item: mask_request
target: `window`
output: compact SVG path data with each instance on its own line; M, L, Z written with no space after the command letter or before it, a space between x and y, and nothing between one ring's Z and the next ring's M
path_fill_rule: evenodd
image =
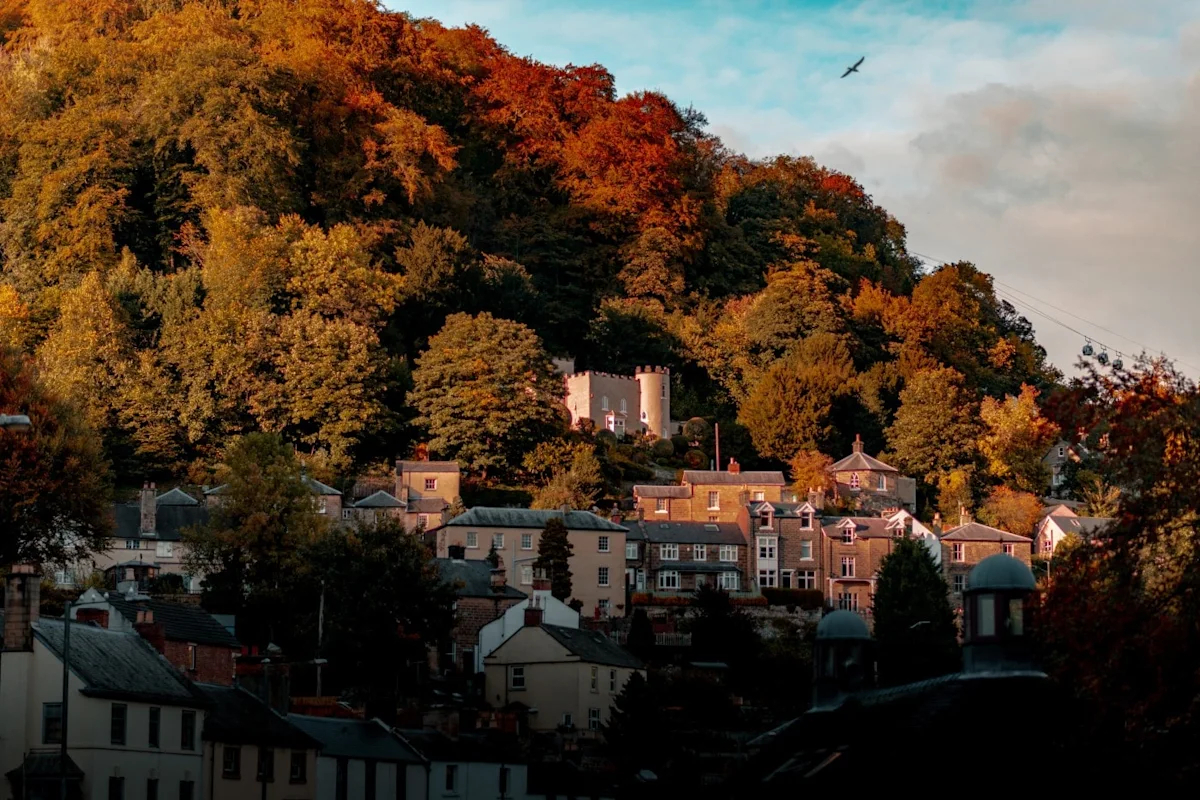
M1042 547L1043 553L1052 554L1055 548L1052 538L1048 533L1043 540L1043 545Z
M195 746L196 711L191 710L184 710L181 715L181 749L187 751L195 751Z
M621 398L620 403L620 409L621 413L627 413L627 401L625 398Z
M62 703L43 703L42 744L62 744Z
M716 523L720 520L718 520L718 515L709 514L707 518L707 522L712 523Z
M1015 545L1011 543L1004 543L1003 546L1003 551L1005 555L1013 556L1015 551Z
M668 384L664 381L661 387L661 398L665 400L668 396Z
M118 777L108 777L108 800L124 800L125 796L124 789L124 778Z
M637 544L633 542L627 542L626 545L625 556L627 560L636 560L638 556Z
M590 666L590 689L593 693L598 691L598 667L594 666Z
M609 586L609 567L598 567L598 586L605 587Z
M759 521L759 529L770 530L773 525L773 516L771 512L767 511L760 516Z
M478 548L478 533L470 530L466 535L466 548Z
M445 791L448 793L452 793L456 791L457 781L457 775L458 765L450 764L445 767Z
M606 535L600 535L598 538L598 552L606 553L610 551L610 537Z
M588 708L588 729L594 731L600 730L601 720L601 710L598 708Z
M149 709L148 730L148 746L152 748L160 748L161 709L157 707L152 707Z
M799 543L799 558L802 560L810 560L813 558L812 551L812 541L806 540Z
M766 560L776 560L777 542L775 537L758 536L759 559Z
M510 689L517 690L523 690L526 688L524 666L509 666L509 683Z
M139 549L140 545L138 540L126 540L125 545L126 549L134 550Z
M979 636L995 636L995 596L990 594L984 594L977 597L977 609L978 613L977 632Z
M707 546L703 544L695 544L693 548L692 556L694 561L701 562L707 561Z
M675 590L680 589L680 573L676 571L663 571L658 574L658 589Z
M841 577L846 578L851 578L855 577L855 561L854 557L841 557Z
M696 590L698 591L706 585L705 575L701 574L694 575L694 585Z
M520 581L522 585L531 585L533 580L533 570L532 566L525 565L521 567Z
M850 592L839 593L838 600L838 608L844 610L857 611L859 607L858 599L858 595Z
M614 669L610 669L609 674L609 689L610 693L617 693L617 671Z
M610 614L610 601L606 598L602 598L598 600L598 609L600 617L608 617Z
M708 510L720 510L720 493L717 491L708 491Z
M521 534L520 543L521 550L532 550L533 546L532 541L532 534L527 533Z
M182 780L179 785L179 800L194 800L194 782L189 780Z
M655 513L666 513L668 509L667 508L667 502L665 498L656 498L655 503Z
M678 544L672 543L668 544L660 544L660 560L678 560Z
M1019 636L1023 635L1023 600L1019 598L1013 598L1009 600L1009 613L1006 622L1009 634L1015 636Z
M193 644L187 644L188 652L188 669L194 672L197 668L197 645Z
M725 572L720 574L719 579L719 587L724 590L729 591L739 591L739 574L735 572Z
M297 784L302 784L307 782L307 753L304 751L293 751L291 754L289 776L290 783ZM403 771L401 770L399 780L403 781Z
M570 728L574 726L573 719L573 714L570 712L566 712L563 714L563 718L562 725L565 727Z
M500 797L503 798L509 792L510 778L510 768L506 767L500 767L498 778L499 782L498 787Z
M159 782L157 778L147 778L146 800L158 800L158 784Z
M806 511L801 514L801 525L802 529L809 530L813 529L814 513Z
M173 551L174 543L167 541L158 541L156 544L156 557L163 558L169 558L173 557Z
M957 562L961 562L965 561L965 549L963 543L956 542L952 544L953 561Z
M816 582L815 571L798 571L795 573L796 579L796 588L805 589L812 589L816 588Z
M886 475L880 474L877 480L877 491L883 492L887 490L887 484Z
M342 520L348 520L352 518L352 510L347 508L348 509L343 509L342 514Z
M962 593L965 590L966 576L962 574L956 574L952 576L952 585L953 591Z
M785 570L780 572L780 582L781 588L788 589L794 588L793 585L793 572L790 570Z
M854 541L854 528L849 526L842 529L842 544L852 544Z
M110 743L114 745L126 745L126 736L128 705L113 703L111 707L110 722Z
M605 411L609 410L609 400L607 395L603 395L601 401L601 409Z
M274 781L274 752L273 748L267 747L259 747L258 752L258 763L255 781L269 783Z
M759 586L762 588L769 588L777 586L777 574L775 570L759 570Z
M437 489L437 478L424 478L424 489L427 491L432 491Z
M240 778L240 770L241 754L240 747L227 745L224 745L222 752L222 777L234 779Z
M1058 458L1065 458L1065 446L1058 446Z
M418 514L418 523L419 527L423 530L427 529L429 524L429 516L426 514Z
M499 551L504 549L504 534L500 533L497 533L492 535L492 547Z
M723 562L737 562L738 558L737 549L738 551L738 545L721 545L719 551L719 560Z
M327 497L322 496L318 498L316 503L317 509L318 514L327 514Z
M765 491L754 491L752 495L752 500L756 502L761 502L765 501Z
M851 474L849 482L849 486L851 490L856 490L860 489L861 485L859 476L856 472Z

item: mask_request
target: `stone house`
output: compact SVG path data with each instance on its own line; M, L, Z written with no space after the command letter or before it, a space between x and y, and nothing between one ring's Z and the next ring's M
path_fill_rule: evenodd
M319 717L289 714L285 720L319 744L319 751L312 776L317 798L335 800L354 798L410 798L439 797L443 794L427 794L429 787L426 761L410 745L378 719L365 720Z
M90 622L108 630L137 633L142 636L178 670L193 681L228 686L233 684L235 659L241 654L242 648L236 637L211 615L199 607L153 599L140 595L127 595L88 589L71 608L72 618L80 622Z
M446 511L460 495L461 483L461 469L456 461L415 461L397 460L395 472L395 497L404 503L406 508L406 528L412 530L418 527L428 530L444 524Z
M301 480L313 496L314 509L318 514L326 516L333 521L341 520L343 503L342 492L309 476L306 469L301 469ZM204 491L206 503L211 508L219 504L222 496L226 490L226 485L222 484Z
M850 454L827 468L833 480L836 498L851 500L856 510L877 513L887 509L903 507L913 511L916 501L916 480L901 475L897 469L863 452L863 442L857 434Z
M1066 479L1066 468L1071 463L1079 463L1090 454L1088 449L1079 443L1073 443L1064 439L1060 439L1049 448L1042 461L1050 478L1050 492L1052 496L1058 496L1062 491L1062 487Z
M974 522L967 518L963 525L942 532L941 540L943 553L942 564L950 590L951 604L961 609L963 596L971 569L989 556L1002 553L1012 556L1028 566L1031 560L1033 544L1031 538Z
M362 522L372 524L390 519L398 520L407 528L407 506L388 491L378 490L367 496L349 503L342 510L343 521L350 523Z
M706 584L733 592L751 592L755 588L750 576L751 555L748 541L737 524L657 520L639 520L636 527L641 536L642 558L637 568L636 585L644 587L643 591L653 596L671 596L686 595Z
M1038 524L1033 541L1034 555L1045 558L1051 557L1061 541L1069 534L1074 534L1085 540L1089 539L1114 521L1114 518L1100 517L1081 517L1073 514L1057 514L1044 517Z
M533 731L577 730L586 738L600 738L602 725L606 724L614 700L634 671L645 674L642 662L601 632L543 624L539 609L528 609L525 626L485 658L485 700L496 708L504 708L518 702L538 712L529 716L529 728Z
M484 669L484 659L525 625L526 609L539 609L540 619L547 624L576 629L580 628L581 615L551 594L549 579L535 576L532 594L509 607L501 614L478 630L478 646L475 651L475 672L482 674Z
M706 522L736 522L742 508L749 502L782 502L786 483L783 473L779 471L760 471L742 472L740 465L731 458L727 470L684 470L680 486L636 485L633 489L636 506L646 520L656 520Z
M466 560L460 548L451 547L451 558L440 558L435 561L442 581L455 587L457 596L455 605L456 621L449 641L442 645L438 658L439 668L456 672L474 673L479 671L479 631L486 625L504 614L506 610L526 599L526 593L508 585L504 568L493 570L487 561L476 559Z
M96 799L151 796L195 800L205 797L203 759L199 739L208 703L201 693L139 635L64 620L39 618L40 578L31 566L16 566L6 579L4 646L0 659L0 771L8 779L0 783L0 798L59 798L60 775L67 773L69 797ZM64 699L63 670L64 651L69 661L67 695ZM67 764L59 760L65 727L67 743ZM70 629L69 650L65 646L67 625Z
M467 560L483 560L494 545L508 572L515 577L514 585L520 588L533 586L533 564L536 559L542 531L551 518L564 520L573 550L570 565L573 587L573 597L583 603L583 616L602 616L618 615L625 603L625 548L627 528L587 511L482 507L478 506L429 532L438 558L448 558L451 546L462 548Z
M823 580L823 589L827 604L869 616L879 570L884 558L891 553L898 538L910 535L907 516L896 514L892 518L876 517L856 517L828 518L823 521L822 532L825 542L819 557L818 578Z
M565 374L564 381L566 390L564 400L571 417L571 426L577 426L582 419L591 420L597 430L606 429L618 436L646 433L661 438L669 438L673 430L670 407L670 372L667 368L647 366L637 368L633 376L616 375L604 372L588 371Z

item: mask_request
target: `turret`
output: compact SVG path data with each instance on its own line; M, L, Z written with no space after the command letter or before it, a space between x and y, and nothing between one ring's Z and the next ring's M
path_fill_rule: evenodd
M963 651L964 673L1022 671L1037 671L1027 633L1026 614L1029 600L1036 588L1036 582L1030 568L1014 557L1002 553L986 557L970 571L964 593L965 634Z
M635 369L635 378L639 384L641 418L640 421L647 431L663 438L670 438L670 376L669 369L662 367L643 366Z

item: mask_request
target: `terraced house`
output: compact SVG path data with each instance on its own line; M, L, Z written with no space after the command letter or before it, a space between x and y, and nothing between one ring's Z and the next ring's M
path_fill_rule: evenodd
M641 557L635 568L638 592L658 597L690 594L705 584L732 592L750 592L755 587L750 575L751 549L740 527L735 523L716 523L685 521L640 520L629 527L639 535L636 541L641 547Z
M637 508L647 520L718 522L735 523L743 507L750 502L778 502L783 500L786 483L783 473L779 471L762 471L742 472L740 465L731 458L727 470L684 470L680 486L638 485L633 490Z

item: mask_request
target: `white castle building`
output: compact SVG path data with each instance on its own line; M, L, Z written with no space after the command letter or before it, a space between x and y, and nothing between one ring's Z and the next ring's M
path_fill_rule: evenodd
M628 376L594 371L574 372L574 359L555 359L555 364L564 375L566 390L565 402L571 415L572 426L585 418L592 420L597 429L606 428L618 436L648 432L661 438L669 438L677 425L672 424L670 409L670 373L668 368L649 366L636 368L634 376Z

